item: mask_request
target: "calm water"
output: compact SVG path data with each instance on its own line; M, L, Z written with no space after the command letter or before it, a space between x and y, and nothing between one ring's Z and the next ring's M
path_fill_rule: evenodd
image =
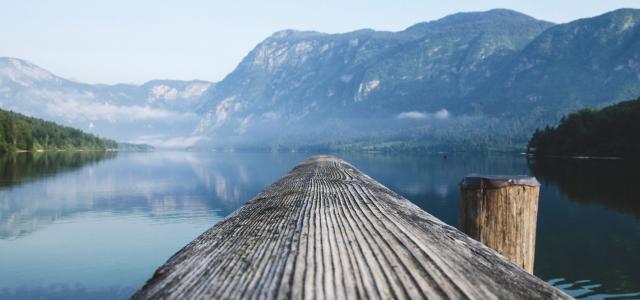
M100 153L62 153L0 157L0 298L114 299L126 298L150 276L157 267L188 242L240 206L258 192L283 175L309 154L155 152L110 154ZM518 174L534 174L542 183L539 211L535 274L576 297L590 299L640 299L640 190L637 185L640 162L627 160L559 160L529 161L522 155L450 155L446 160L439 156L352 154L342 154L342 158L449 224L457 226L458 182L467 173Z

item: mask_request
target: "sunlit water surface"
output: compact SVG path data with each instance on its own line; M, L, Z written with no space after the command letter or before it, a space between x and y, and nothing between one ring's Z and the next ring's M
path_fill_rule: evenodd
M215 224L310 155L302 153L228 153L155 152L151 153L57 153L0 157L0 299L125 299L148 279L155 269L187 243ZM448 155L447 159L439 155L339 154L345 159L372 177L447 223L456 227L458 210L458 182L468 173L513 174L534 174L541 182L535 268L535 274L575 297L587 299L640 299L640 189L635 188L640 162L632 160L528 160L522 155L494 155L478 154Z

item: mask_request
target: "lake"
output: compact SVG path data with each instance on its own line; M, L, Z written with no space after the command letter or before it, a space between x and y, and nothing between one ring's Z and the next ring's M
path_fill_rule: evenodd
M310 155L303 153L227 153L157 152L143 153L60 152L0 156L0 299L125 299L144 283L161 264L190 241L225 217ZM587 299L640 299L640 190L636 187L640 160L530 159L520 154L449 154L446 160L442 155L339 153L340 157L448 224L457 227L459 182L468 173L507 174L533 174L542 182L539 206L535 274L575 297Z

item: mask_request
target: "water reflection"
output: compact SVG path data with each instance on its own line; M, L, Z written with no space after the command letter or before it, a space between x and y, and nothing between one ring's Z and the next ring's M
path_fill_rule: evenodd
M96 167L95 164L107 158L116 157L102 152L82 153L57 153L39 156L21 155L3 158L3 183L5 187L0 196L0 238L14 238L30 233L59 219L83 212L104 211L121 213L144 212L150 217L162 221L178 218L196 218L213 211L222 216L227 215L284 173L296 161L290 160L278 167L278 160L271 161L268 168L263 167L263 156L247 154L239 156L228 154L211 155L188 153L122 153L118 159ZM56 173L76 169L74 174L45 178ZM27 186L22 184L38 177L42 179Z
M61 215L59 202L54 199L46 198L42 190L20 187L25 184L38 179L43 179L61 173L74 171L86 166L92 171L92 166L102 161L114 158L117 154L112 152L96 151L90 152L55 152L8 154L0 156L0 198L0 239L7 238L14 238L33 231L52 222ZM59 186L59 188L67 188L67 186Z
M42 299L57 300L80 299L104 300L119 299L127 299L139 288L134 286L122 287L118 286L105 288L97 290L87 290L83 285L52 284L48 286L23 286L13 289L7 289L0 291L0 299Z
M301 160L303 156L273 156L269 154L195 153L122 153L107 159L97 156L13 157L2 160L5 164L4 187L0 189L0 292L0 298L77 298L119 298L138 287L151 275L154 270L175 252L280 177Z
M458 221L459 182L465 176L471 173L498 174L529 174L525 160L518 156L499 154L468 154L448 155L447 160L441 155L420 155L416 154L406 155L374 154L346 154L342 157L354 164L361 170L413 202L420 207L448 224L457 227Z
M23 153L13 154L0 154L0 188L4 188L27 182L40 177L49 176L62 172L75 170L89 164L93 164L106 159L112 159L118 154L114 152L96 151L86 151L66 152L62 151L60 152Z
M531 158L528 163L532 173L545 183L556 184L561 192L567 195L570 200L582 203L603 205L621 212L633 215L640 219L640 204L639 193L636 186L638 182L640 166L640 160L622 159L571 159L561 158L541 159Z
M70 155L1 157L2 181L0 192L0 298L124 298L150 276L154 270L176 251L286 173L296 164L310 155L302 153L155 153L90 154L85 156ZM595 299L616 296L639 297L640 285L640 224L637 200L640 194L632 189L636 162L546 161L527 162L524 156L467 154L449 155L447 160L439 155L338 154L367 174L447 223L457 226L459 182L468 173L511 174L534 174L542 183L538 221L535 274L577 297Z
M639 216L640 192L634 191L638 161L632 160L540 159L528 161L531 171L542 183L538 221L538 232L535 267L535 274L543 278L557 280L557 284L577 297L592 299L602 299L606 296L630 294L640 297L640 251L640 221Z
M611 161L575 160L528 161L524 156L492 154L465 154L449 155L447 160L437 155L412 155L406 156L371 154L349 154L344 157L374 178L412 201L426 211L453 226L457 226L459 193L458 184L462 177L470 173L501 174L523 174L536 176L542 183L539 205L538 224L534 273L575 297L586 299L602 299L615 297L621 299L640 298L640 221L638 217L638 206L640 202L640 190L634 190L637 177L633 173L639 169L638 161Z

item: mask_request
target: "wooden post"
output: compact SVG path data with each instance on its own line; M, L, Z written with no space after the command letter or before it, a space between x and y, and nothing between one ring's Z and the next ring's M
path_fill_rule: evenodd
M539 188L540 184L534 177L526 176L475 176L465 176L460 185L460 201L459 224L460 229L468 235L496 251L529 273L533 273L538 202Z

